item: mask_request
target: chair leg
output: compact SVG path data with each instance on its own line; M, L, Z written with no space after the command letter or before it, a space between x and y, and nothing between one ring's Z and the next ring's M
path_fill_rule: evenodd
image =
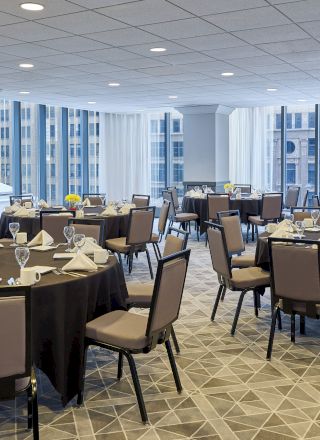
M142 421L145 425L148 421L148 418L142 393L142 392L139 379L136 368L135 362L132 355L128 352L123 352L123 353L126 357L128 361L131 373L134 386L138 403L140 413Z
M250 224L248 221L247 226L246 241L247 244L249 240L248 235L249 237Z
M291 315L291 342L295 343L295 315L293 312Z
M119 352L118 363L117 375L117 379L120 380L122 378L123 370L123 356L122 352Z
M282 325L281 312L279 307L277 315L278 323L278 329L281 330L282 330Z
M173 327L172 326L171 333L172 341L173 341L177 355L178 354L180 353L180 349L176 335Z
M121 255L119 252L115 252L117 256L118 260L119 263L122 271L123 273L123 265Z
M235 332L237 324L241 309L244 297L247 292L247 290L243 290L240 295L236 311L234 318L234 319L231 330L231 335L233 336Z
M87 350L88 348L87 345L84 349L83 360L83 372L81 381L80 385L80 389L78 393L77 400L77 405L79 405L79 406L83 404L84 395L84 391L85 377L86 368Z
M33 370L31 377L31 386L32 392L31 390L32 396L32 416L33 436L33 440L39 440L39 428L38 413L38 409L37 388L37 384L35 374Z
M206 238L205 243L205 247L207 247L208 241L208 234L206 230Z
M222 285L220 285L219 288L215 301L212 312L211 317L211 321L213 321L215 317L216 312L218 307L221 295L224 288L224 286Z
M27 426L28 430L31 430L33 426L32 425L33 420L32 415L33 406L32 405L32 387L31 383L29 387L27 390L27 413L28 411L27 420Z
M223 287L225 288L223 288L220 301L223 302L225 297L226 290L227 290L226 286Z
M179 376L176 364L172 350L171 345L169 340L166 340L165 343L166 348L172 371L174 378L178 394L179 392L179 395L182 391L182 387Z
M196 220L195 222L197 237L197 239L198 243L200 239L199 232L199 226Z
M155 245L157 249L158 253L158 257L160 257L157 259L161 259L162 257L158 243L155 243Z
M153 248L157 261L159 261L159 259L155 243L152 243Z
M258 301L259 303L258 297L259 293L255 290L253 290L254 307L255 311L255 315L257 318L259 314L258 313Z
M272 318L270 332L268 345L267 354L267 360L270 360L271 358L272 351L274 338L276 322L277 318L280 314L279 313L280 310L278 304L274 307L272 314Z
M254 224L252 224L252 243L254 240Z
M146 252L148 264L150 273L151 279L153 279L153 273L151 261L149 252L147 248L146 247Z
M131 253L128 255L129 261L129 274L131 274L133 265L133 253Z
M305 317L304 315L300 315L300 334L304 335L306 334L305 329Z

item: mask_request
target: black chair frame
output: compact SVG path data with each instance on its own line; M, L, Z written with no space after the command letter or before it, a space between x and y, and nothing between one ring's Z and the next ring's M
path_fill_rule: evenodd
M34 199L33 194L24 194L20 195L13 195L9 196L10 204L11 207L14 203L16 198L17 199L20 199L23 204L23 200L31 201L33 205L33 203Z

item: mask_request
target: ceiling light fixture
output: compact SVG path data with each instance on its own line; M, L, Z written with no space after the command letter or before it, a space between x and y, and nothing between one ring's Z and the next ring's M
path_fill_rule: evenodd
M270 92L275 92L279 89L275 88L268 88L267 91Z
M176 99L179 97L176 95L169 95L168 98L171 99Z
M88 104L96 104L96 101L88 101Z
M168 49L161 47L154 47L156 48L151 48L150 51L153 52L164 52Z
M34 67L34 65L30 63L23 63L19 64L19 67L22 68L29 69Z
M30 94L30 91L20 91L19 94L26 95Z
M232 72L224 72L220 74L222 75L220 76L229 77L234 76L234 73Z
M120 83L116 82L111 82L107 85L111 87L116 87L120 86Z
M305 99L297 99L297 102L307 102L307 100Z
M40 4L34 3L22 3L20 6L22 9L30 11L40 11L44 9L44 6Z

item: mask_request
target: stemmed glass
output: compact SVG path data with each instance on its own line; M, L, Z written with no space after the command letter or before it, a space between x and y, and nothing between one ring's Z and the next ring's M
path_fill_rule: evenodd
M75 230L74 226L65 226L63 230L64 235L68 243L68 247L66 250L66 252L72 252L71 248L71 244L72 238L73 238L75 234Z
M11 222L13 223L9 223L9 230L12 235L14 242L14 243L9 246L15 247L17 246L16 241L16 236L20 229L20 224L17 222Z
M101 198L102 206L105 206L106 198L106 196L105 195L101 195L100 198Z
M25 266L28 260L30 255L30 251L28 247L16 247L15 252L15 256L16 260L20 267L20 269L23 269Z
M200 190L199 186L195 186L194 188L195 192L199 192L199 188Z
M320 213L319 210L313 210L311 211L311 215L313 222L313 228L317 228L317 222L319 218Z
M305 227L305 223L302 221L296 221L295 224L299 239L303 239L302 238L304 231Z
M202 189L204 194L206 194L208 189L207 185L202 185Z
M83 234L74 234L73 239L74 244L77 248L77 254L80 254L81 252L81 248L85 243L86 236Z
M294 214L289 214L287 218L288 222L288 232L291 233L293 232L294 228L293 229L294 221Z

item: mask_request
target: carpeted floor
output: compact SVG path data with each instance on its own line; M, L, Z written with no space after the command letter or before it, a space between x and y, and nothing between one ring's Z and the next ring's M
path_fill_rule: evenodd
M194 237L188 242L192 251L180 318L175 327L182 353L176 356L183 388L182 395L177 394L165 350L162 346L148 354L135 356L150 422L146 427L141 422L127 363L122 381L116 381L117 358L112 354L101 349L90 350L88 358L84 406L78 409L74 401L65 408L61 407L58 396L43 375L38 375L39 384L40 440L70 439L87 440L176 440L180 439L227 440L259 440L320 439L320 368L319 345L320 327L318 321L307 320L307 336L300 336L297 332L296 345L290 342L289 318L283 318L283 331L276 333L272 362L266 362L265 358L270 322L270 304L269 291L262 299L262 308L258 319L254 315L252 294L248 294L245 300L235 337L229 335L238 297L237 293L227 293L225 300L219 307L214 324L210 320L213 300L218 289L216 277L212 270L209 252L202 239L199 244ZM26 399L20 398L13 402L2 402L0 406L0 439L32 439L31 433L26 431ZM131 280L150 281L144 255L134 262L133 275L127 278Z

